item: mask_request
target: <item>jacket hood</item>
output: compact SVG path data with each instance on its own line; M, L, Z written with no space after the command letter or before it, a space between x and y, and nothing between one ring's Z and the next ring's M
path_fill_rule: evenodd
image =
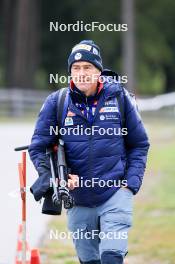
M119 81L118 80L118 74L115 72L111 70L106 69L101 73L101 77L104 84L104 95L106 98L115 96L116 94L121 93L122 89L122 87Z

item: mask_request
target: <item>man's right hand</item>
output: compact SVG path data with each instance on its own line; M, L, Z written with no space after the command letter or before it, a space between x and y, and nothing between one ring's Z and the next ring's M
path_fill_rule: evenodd
M78 187L79 183L79 176L77 175L71 174L67 175L69 176L68 183L68 188L69 190L73 190L74 188Z

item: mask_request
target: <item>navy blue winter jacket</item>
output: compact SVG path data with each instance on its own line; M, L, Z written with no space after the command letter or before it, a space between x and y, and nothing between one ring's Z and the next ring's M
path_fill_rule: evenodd
M71 192L77 205L92 207L97 206L103 203L113 195L119 188L115 182L127 181L128 187L135 195L140 188L144 174L149 146L148 138L140 116L133 100L128 92L117 83L112 81L112 83L104 82L94 115L93 122L89 122L88 118L84 116L81 110L76 107L70 95L70 87L69 87L66 99L62 123L62 137L65 143L65 150L67 163L73 174L77 174L81 180L81 186L76 188ZM35 167L38 171L40 177L36 181L31 189L37 201L48 191L50 182L48 175L43 168L49 169L49 162L46 156L46 147L57 142L58 136L51 132L51 127L56 128L57 124L57 104L58 92L53 92L46 100L39 114L34 133L29 149L29 153ZM127 135L123 136L121 132L122 124L120 109L116 95L120 96L123 107L125 118L124 128L127 128ZM72 130L77 127L84 132L77 135ZM92 187L83 183L90 179ZM110 181L114 183L108 187L108 184L102 185ZM92 126L96 130L92 132ZM93 185L92 184L92 179L95 179Z

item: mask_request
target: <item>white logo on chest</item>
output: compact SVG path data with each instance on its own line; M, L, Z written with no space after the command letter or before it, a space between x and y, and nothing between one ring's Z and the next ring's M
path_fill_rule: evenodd
M65 126L73 125L73 118L71 117L66 117L65 122Z
M100 120L103 120L101 121L105 120L105 116L104 115L100 115Z

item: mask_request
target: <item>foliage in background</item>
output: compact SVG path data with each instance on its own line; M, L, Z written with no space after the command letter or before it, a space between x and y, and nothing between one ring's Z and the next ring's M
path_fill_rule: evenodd
M111 68L121 74L121 64L122 60L121 53L121 39L123 32L101 32L97 31L91 32L49 32L49 21L55 21L66 24L78 22L77 20L87 23L94 21L106 24L111 23L121 23L121 2L112 0L108 5L104 5L98 0L81 2L81 0L61 1L53 0L49 2L45 0L40 0L36 1L32 0L21 1L0 0L0 86L42 89L56 89L59 85L55 84L49 85L49 73L67 74L67 59L73 45L84 39L93 39L101 47L101 51L105 68ZM172 0L157 0L153 1L149 0L135 0L136 54L136 72L137 84L136 91L140 94L156 94L175 90L175 34L173 26L175 23L174 9L175 11L175 2Z

